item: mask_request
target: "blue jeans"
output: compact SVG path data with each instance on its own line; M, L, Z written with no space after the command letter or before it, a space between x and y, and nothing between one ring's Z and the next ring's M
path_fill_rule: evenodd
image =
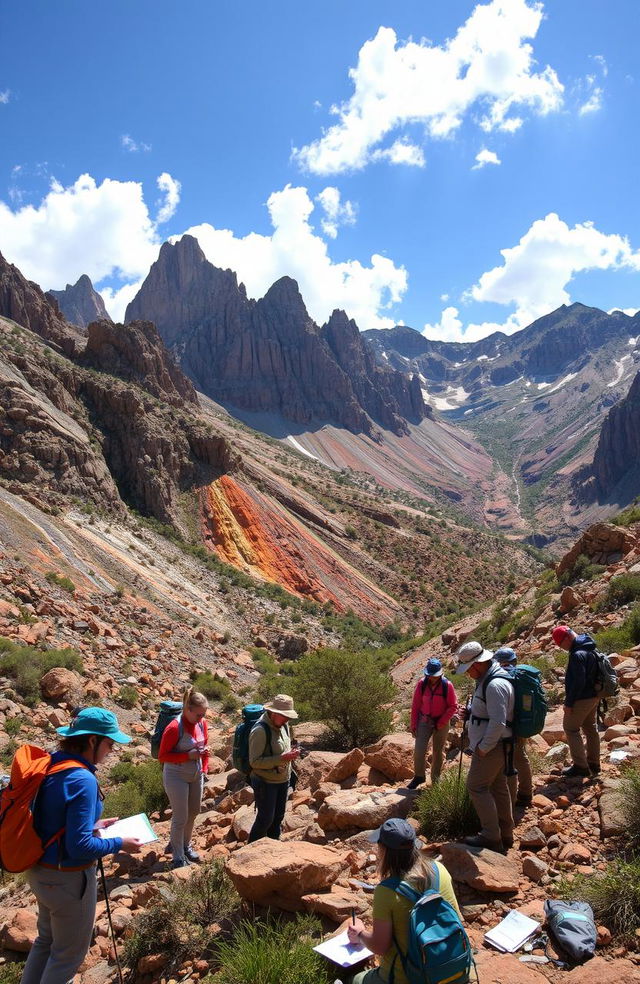
M250 778L254 792L257 814L248 839L249 844L265 836L276 840L280 837L282 821L285 813L289 787L288 781L283 783L269 783L255 775Z

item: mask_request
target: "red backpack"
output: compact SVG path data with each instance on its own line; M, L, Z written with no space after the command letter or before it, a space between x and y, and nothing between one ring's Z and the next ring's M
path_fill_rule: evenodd
M36 864L50 845L61 839L64 833L64 827L44 843L35 830L33 808L37 794L43 781L47 776L73 768L88 768L78 760L65 760L51 765L51 755L36 746L25 744L18 749L12 762L9 785L0 793L0 868L13 873L22 872Z

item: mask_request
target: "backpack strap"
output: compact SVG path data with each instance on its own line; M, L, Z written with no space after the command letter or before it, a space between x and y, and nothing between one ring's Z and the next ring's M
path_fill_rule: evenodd
M65 759L50 766L47 771L46 777L76 768L91 771L87 765L75 759ZM54 843L58 842L58 860L61 861L62 849L62 839L67 827L63 827L53 835L45 842L43 842L43 851L45 851ZM34 800L33 808L35 811L36 803Z
M507 671L499 669L497 670L489 671L486 675L482 685L482 696L481 698L486 706L486 693L488 685L495 680L506 680L511 683L515 690L515 678ZM504 722L508 728L513 728L514 720ZM482 722L490 720L489 718L479 718L475 717L475 721Z

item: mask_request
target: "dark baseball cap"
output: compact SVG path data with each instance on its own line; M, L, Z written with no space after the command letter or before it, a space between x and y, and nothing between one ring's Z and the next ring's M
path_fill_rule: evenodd
M396 818L391 818L383 823L379 828L371 833L368 838L370 842L375 843L380 842L385 846L394 849L410 848L414 845L416 836L414 827L404 819Z

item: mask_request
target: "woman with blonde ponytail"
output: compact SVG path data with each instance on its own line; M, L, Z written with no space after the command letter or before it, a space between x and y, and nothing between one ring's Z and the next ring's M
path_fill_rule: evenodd
M158 757L163 766L163 782L172 810L170 845L172 857L171 868L179 868L201 859L190 842L195 820L201 808L203 780L208 770L209 759L208 746L208 731L206 719L208 704L206 697L191 686L184 693L182 714L167 725L162 736Z

